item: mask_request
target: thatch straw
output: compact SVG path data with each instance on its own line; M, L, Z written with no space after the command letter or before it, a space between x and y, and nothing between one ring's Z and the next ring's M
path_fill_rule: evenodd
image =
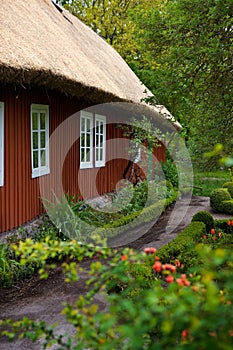
M137 102L151 94L149 91L145 93L146 88L140 81L117 52L93 31L66 10L59 11L51 0L1 0L0 13L0 81L5 83L28 84L40 86L46 86L79 97L84 96L94 102L121 101L128 101Z

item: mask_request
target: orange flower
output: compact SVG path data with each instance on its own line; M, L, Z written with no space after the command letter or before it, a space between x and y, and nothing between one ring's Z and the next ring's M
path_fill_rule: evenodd
M169 263L163 265L163 267L164 270L170 270L171 272L175 272L176 270L176 266L175 266L171 264L167 264Z
M202 237L204 240L208 238L206 237L208 236L204 235Z
M157 271L155 272L160 272L162 270L162 266L161 262L157 261L156 261L152 268L153 268L153 270Z
M176 267L180 267L181 264L179 260L177 258L174 262L174 263Z
M189 335L189 330L183 330L181 334L182 341L187 341L187 339Z
M128 256L126 255L122 255L121 258L122 261L126 261L128 258Z
M168 275L165 280L167 281L165 282L172 283L174 282L174 277L170 275Z
M145 253L148 254L153 254L158 250L156 248L152 247L146 247L144 250Z
M218 237L221 237L222 236L222 232L218 232Z
M214 228L213 227L210 231L211 234L215 234L215 232L216 232Z

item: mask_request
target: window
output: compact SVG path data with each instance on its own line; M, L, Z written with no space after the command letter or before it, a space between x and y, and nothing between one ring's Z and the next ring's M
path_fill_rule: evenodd
M92 148L93 128L93 117L92 113L84 112L81 113L80 122L80 168L82 169L86 168L90 168L93 166L92 153Z
M106 119L105 117L100 115L96 115L95 118L95 167L101 167L105 166L105 150L106 132Z
M105 166L105 157L106 127L106 118L103 116L98 114L94 115L90 112L82 111L80 118L80 168L83 169L95 167L100 167ZM93 124L95 128L93 133ZM95 148L92 147L95 142ZM94 157L92 156L94 151Z
M32 162L32 178L33 178L50 173L49 166L49 110L49 106L43 105L31 104L31 140Z
M4 103L2 102L0 102L0 186L3 186L4 182Z

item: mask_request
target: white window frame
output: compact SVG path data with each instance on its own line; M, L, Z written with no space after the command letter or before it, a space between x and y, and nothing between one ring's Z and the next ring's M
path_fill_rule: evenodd
M105 166L106 154L106 117L102 115L96 114L95 117L95 167L103 167ZM102 123L103 127L103 132L101 133L99 127L98 129L98 124L101 123ZM99 143L98 140L102 135L102 143ZM100 160L100 157L101 152L102 150L102 156Z
M80 169L85 169L94 167L93 166L93 114L89 112L85 111L81 111L80 118ZM89 134L90 136L90 146L89 144L87 148L87 135ZM88 132L87 129L87 123L88 119L90 123L90 128ZM84 134L84 146L82 146L82 138ZM87 161L87 154L89 154L91 160ZM84 159L82 162L82 155L84 149ZM82 127L82 122L84 119L84 130ZM86 148L91 149L88 153Z
M49 106L47 105L35 104L31 104L31 158L32 174L32 178L34 178L45 175L50 173L49 160ZM45 129L41 130L41 126L39 121L37 127L37 129L33 130L33 113L45 113ZM37 132L38 134L38 148L36 149L33 148L33 134ZM41 135L41 132L45 132L45 147L41 147L39 135ZM33 153L34 151L38 151L38 167L34 167L34 157ZM44 150L45 152L45 165L41 165L41 159L40 155Z
M4 184L4 103L2 102L0 102L0 186L2 187Z

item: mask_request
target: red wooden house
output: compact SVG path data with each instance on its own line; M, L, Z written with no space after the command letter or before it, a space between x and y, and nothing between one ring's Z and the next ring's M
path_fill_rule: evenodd
M122 176L126 163L126 159L114 157L115 150L104 146L107 139L122 138L122 131L114 124L109 123L112 117L108 111L105 113L88 110L88 107L111 102L122 102L139 103L145 96L145 88L118 53L89 28L65 10L57 7L51 0L2 0L0 8L0 233L16 227L40 214L43 210L40 195L39 181L43 177L51 181L51 187L57 174L53 172L54 164L61 167L62 184L64 192L72 194L80 192L80 184L77 180L81 176L85 189L85 198L111 191ZM62 146L58 143L50 147L48 141L54 130L77 111L83 111L76 115L77 130L63 129L63 138L70 138L74 132L78 133L77 141L73 143L65 157L63 164L59 165L59 156ZM161 147L156 150L158 159L165 159L165 148ZM96 184L93 183L93 171L96 175ZM94 127L90 132L90 125Z

